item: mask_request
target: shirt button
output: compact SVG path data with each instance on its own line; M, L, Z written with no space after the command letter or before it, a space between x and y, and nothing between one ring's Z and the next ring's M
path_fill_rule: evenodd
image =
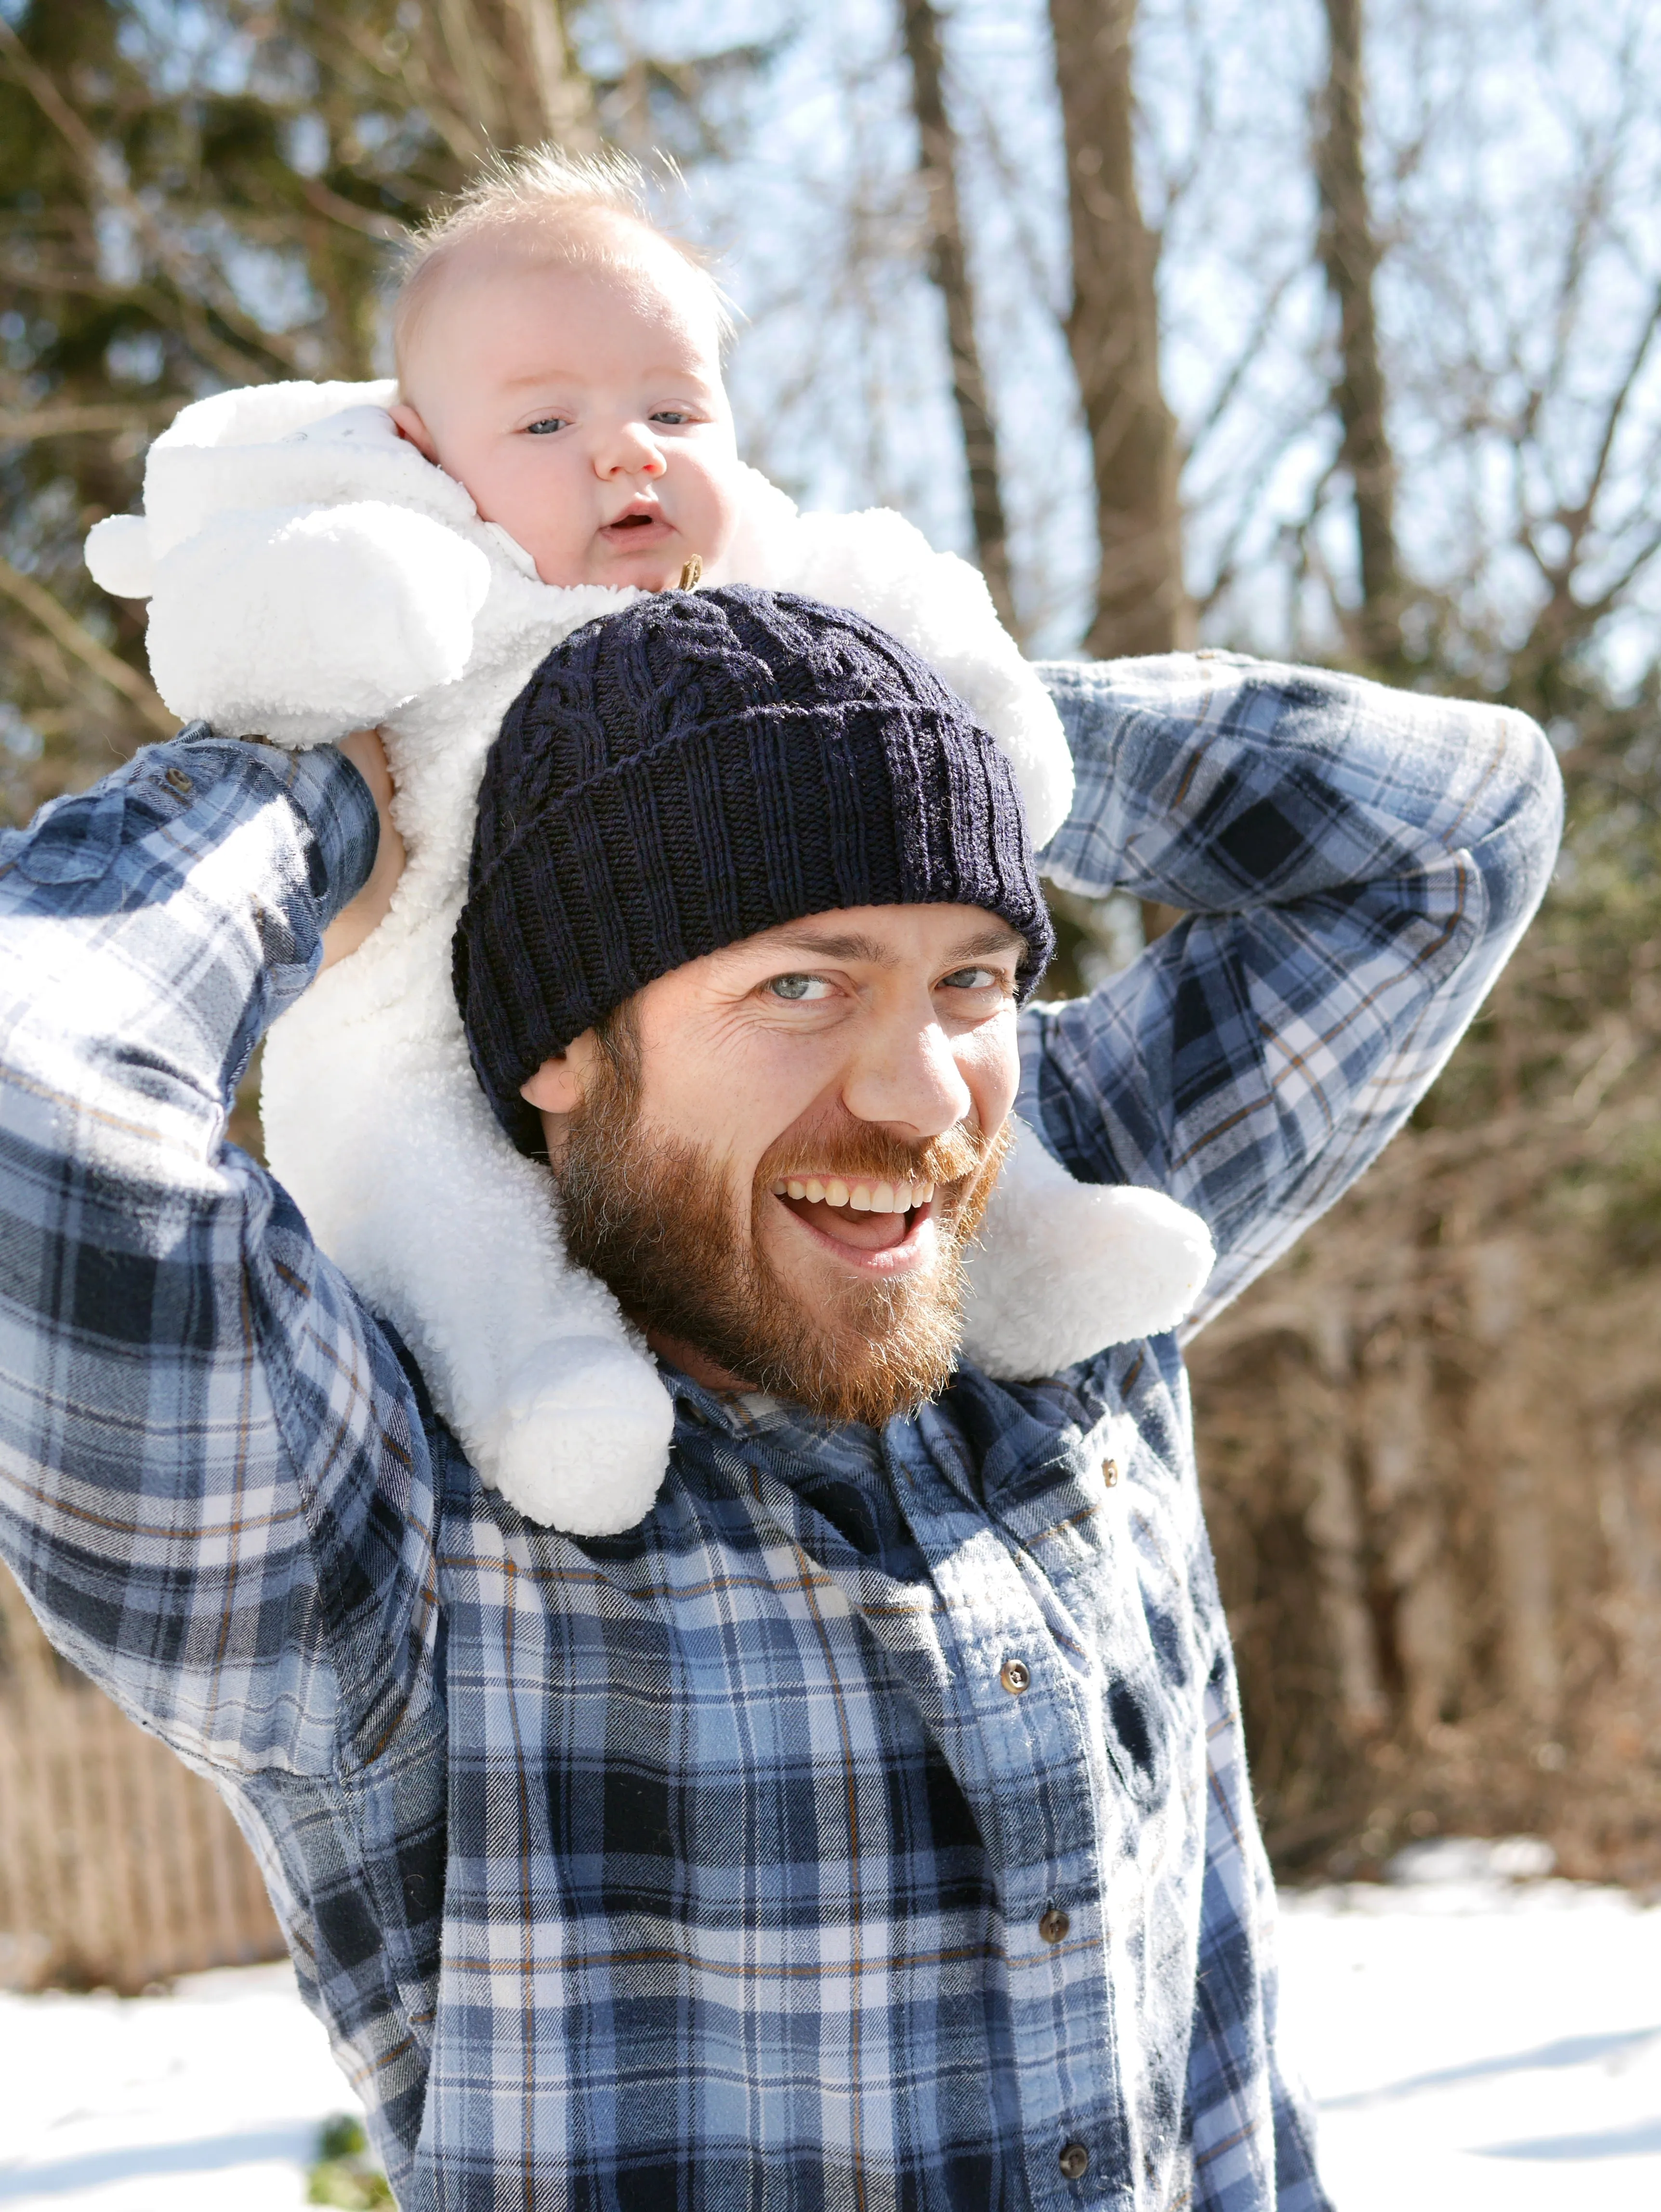
M1044 1911L1038 1923L1038 1932L1044 1942L1050 1944L1059 1944L1067 1937L1070 1925L1069 1916L1065 1911L1052 1907Z
M1102 1474L1105 1486L1110 1489L1117 1485L1119 1479L1119 1468L1116 1460L1110 1457L1103 1462Z
M1070 2180L1082 2178L1088 2169L1089 2154L1086 2147L1076 2140L1066 2144L1060 2152L1058 2163L1062 2175Z
M1030 1686L1031 1679L1030 1670L1025 1663L1018 1659L1007 1659L1001 1667L999 1679L1005 1691L1013 1695L1018 1695L1025 1692Z

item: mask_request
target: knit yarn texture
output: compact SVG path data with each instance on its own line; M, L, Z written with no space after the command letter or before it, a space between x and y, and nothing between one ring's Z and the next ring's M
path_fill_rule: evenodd
M475 1071L499 1121L523 1152L540 1154L543 1133L519 1086L548 1058L656 976L757 933L818 912L889 903L963 903L1001 915L1027 940L1018 975L1024 997L1037 984L1054 945L1013 769L996 743L926 665L863 617L788 593L730 586L648 595L574 633L548 654L508 712L484 767L465 902L453 939L453 983Z

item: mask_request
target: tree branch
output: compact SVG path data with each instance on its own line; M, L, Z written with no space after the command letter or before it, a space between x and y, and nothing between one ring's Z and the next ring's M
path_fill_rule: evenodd
M17 413L0 412L0 444L28 442L61 435L118 434L169 421L181 403L177 398L161 402L99 404L62 404Z
M99 641L39 582L0 556L0 590L100 682L125 697L159 735L173 737L180 726L149 684L127 664Z
M204 358L238 381L246 380L252 365L246 355L234 350L216 337L198 300L201 275L185 267L143 203L114 174L112 162L84 121L68 103L50 76L40 68L5 17L0 15L0 52L8 58L10 73L67 143L80 165L88 188L118 207L144 241L175 288L179 308L192 343ZM291 346L248 318L222 284L212 284L212 310L230 329L271 361L292 369L296 364Z

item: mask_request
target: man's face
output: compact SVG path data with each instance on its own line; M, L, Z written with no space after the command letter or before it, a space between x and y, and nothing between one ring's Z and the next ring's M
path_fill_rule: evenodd
M989 1197L1018 1079L1015 980L1025 943L1002 920L967 906L870 907L816 916L759 935L660 977L638 994L614 1057L588 1033L524 1086L545 1120L572 1255L607 1279L656 1347L706 1383L764 1388L835 1416L878 1421L941 1387L957 1343L961 1252Z

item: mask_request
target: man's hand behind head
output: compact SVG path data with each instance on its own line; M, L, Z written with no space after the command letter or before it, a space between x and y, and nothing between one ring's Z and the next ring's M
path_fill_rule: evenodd
M358 949L384 919L405 864L405 848L390 813L393 788L379 729L357 730L339 742L338 749L362 775L376 804L380 830L376 857L368 879L356 897L338 915L324 932L322 968L326 969Z

